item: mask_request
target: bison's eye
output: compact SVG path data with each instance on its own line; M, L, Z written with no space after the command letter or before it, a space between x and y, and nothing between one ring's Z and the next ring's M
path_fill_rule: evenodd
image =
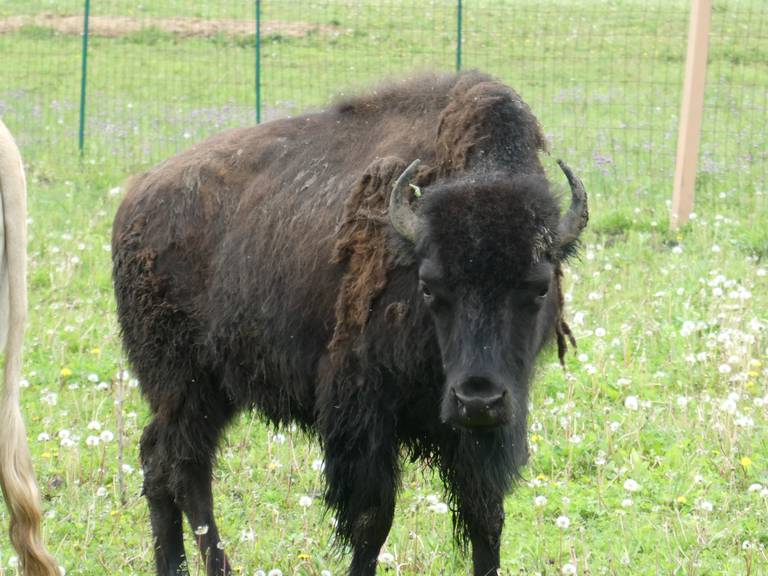
M421 281L420 284L420 289L424 298L427 303L430 303L434 298L433 293L429 287L425 282Z
M548 294L549 290L549 284L539 284L532 287L533 300L536 306L542 306Z

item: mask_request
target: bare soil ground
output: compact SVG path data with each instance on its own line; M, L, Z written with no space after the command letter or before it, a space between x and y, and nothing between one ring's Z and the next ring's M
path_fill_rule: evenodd
M141 18L126 16L91 16L89 20L89 31L91 35L107 37L118 37L137 32L147 28L153 28L182 36L199 36L206 37L222 34L233 36L246 36L255 32L255 22L246 20L185 18L181 17L165 18ZM30 25L53 29L59 33L80 35L83 31L83 15L60 15L48 13L42 13L32 16L14 16L0 19L0 34L14 32L26 25ZM336 26L297 22L275 21L261 21L261 34L278 34L289 37L301 37L314 32L333 32L338 30Z

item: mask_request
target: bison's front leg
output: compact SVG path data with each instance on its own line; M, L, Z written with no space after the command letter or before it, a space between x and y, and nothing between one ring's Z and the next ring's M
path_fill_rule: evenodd
M341 543L352 545L353 558L349 571L350 576L375 576L378 555L390 530L394 514L396 492L399 478L398 447L392 416L384 404L379 404L376 400L355 395L351 398L336 397L334 402L324 404L326 412L321 418L320 424L325 452L326 502L336 513L337 525L336 530Z
M457 533L470 540L471 544L474 576L483 576L496 575L500 567L500 543L504 520L503 498L505 494L490 482L468 471L459 470L454 472L452 485L453 495L457 507L455 520L461 524Z
M497 497L488 498L483 502L474 502L465 507L466 523L472 547L473 569L475 576L496 575L500 567L500 546L501 534L504 522L503 498Z
M520 467L524 463L526 452L524 438L520 436L521 427L516 431L510 428L484 432L480 431L459 431L442 447L441 459L442 475L447 480L456 508L457 533L471 541L474 576L496 575L500 567L500 549L501 535L504 523L504 497L510 489Z

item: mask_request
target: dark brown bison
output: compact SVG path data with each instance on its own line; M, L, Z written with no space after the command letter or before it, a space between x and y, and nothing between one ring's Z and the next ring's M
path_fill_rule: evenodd
M562 163L572 189L571 207L563 217L537 156L546 144L535 116L513 90L476 71L455 76L421 77L339 103L326 111L226 132L197 145L131 181L115 220L113 234L114 285L125 347L153 414L140 443L159 574L186 573L182 533L182 511L196 530L209 575L230 573L214 518L211 485L212 462L221 433L238 411L253 407L275 424L294 422L317 433L325 452L326 502L336 512L339 541L353 548L350 575L374 574L378 554L392 523L402 455L436 466L446 485L459 543L471 542L475 575L491 574L498 568L504 497L527 458L526 421L529 383L536 354L552 334L563 356L569 331L563 319L560 264L573 252L587 220L586 195L580 183Z

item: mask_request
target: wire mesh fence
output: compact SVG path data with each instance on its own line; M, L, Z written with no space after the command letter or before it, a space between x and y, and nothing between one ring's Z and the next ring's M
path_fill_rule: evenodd
M0 7L0 50L4 80L0 87L0 112L23 144L35 150L74 153L80 118L83 16L86 2L91 3L84 102L85 158L112 157L128 167L157 160L226 127L240 126L319 108L335 97L387 78L427 69L480 68L497 76L519 91L538 116L555 152L594 176L618 179L638 192L672 177L689 14L688 0L464 0L294 0L220 1L157 0L146 5L120 0L10 0ZM767 166L768 4L761 0L723 0L714 3L700 171L711 178L726 176L740 183L764 188Z

